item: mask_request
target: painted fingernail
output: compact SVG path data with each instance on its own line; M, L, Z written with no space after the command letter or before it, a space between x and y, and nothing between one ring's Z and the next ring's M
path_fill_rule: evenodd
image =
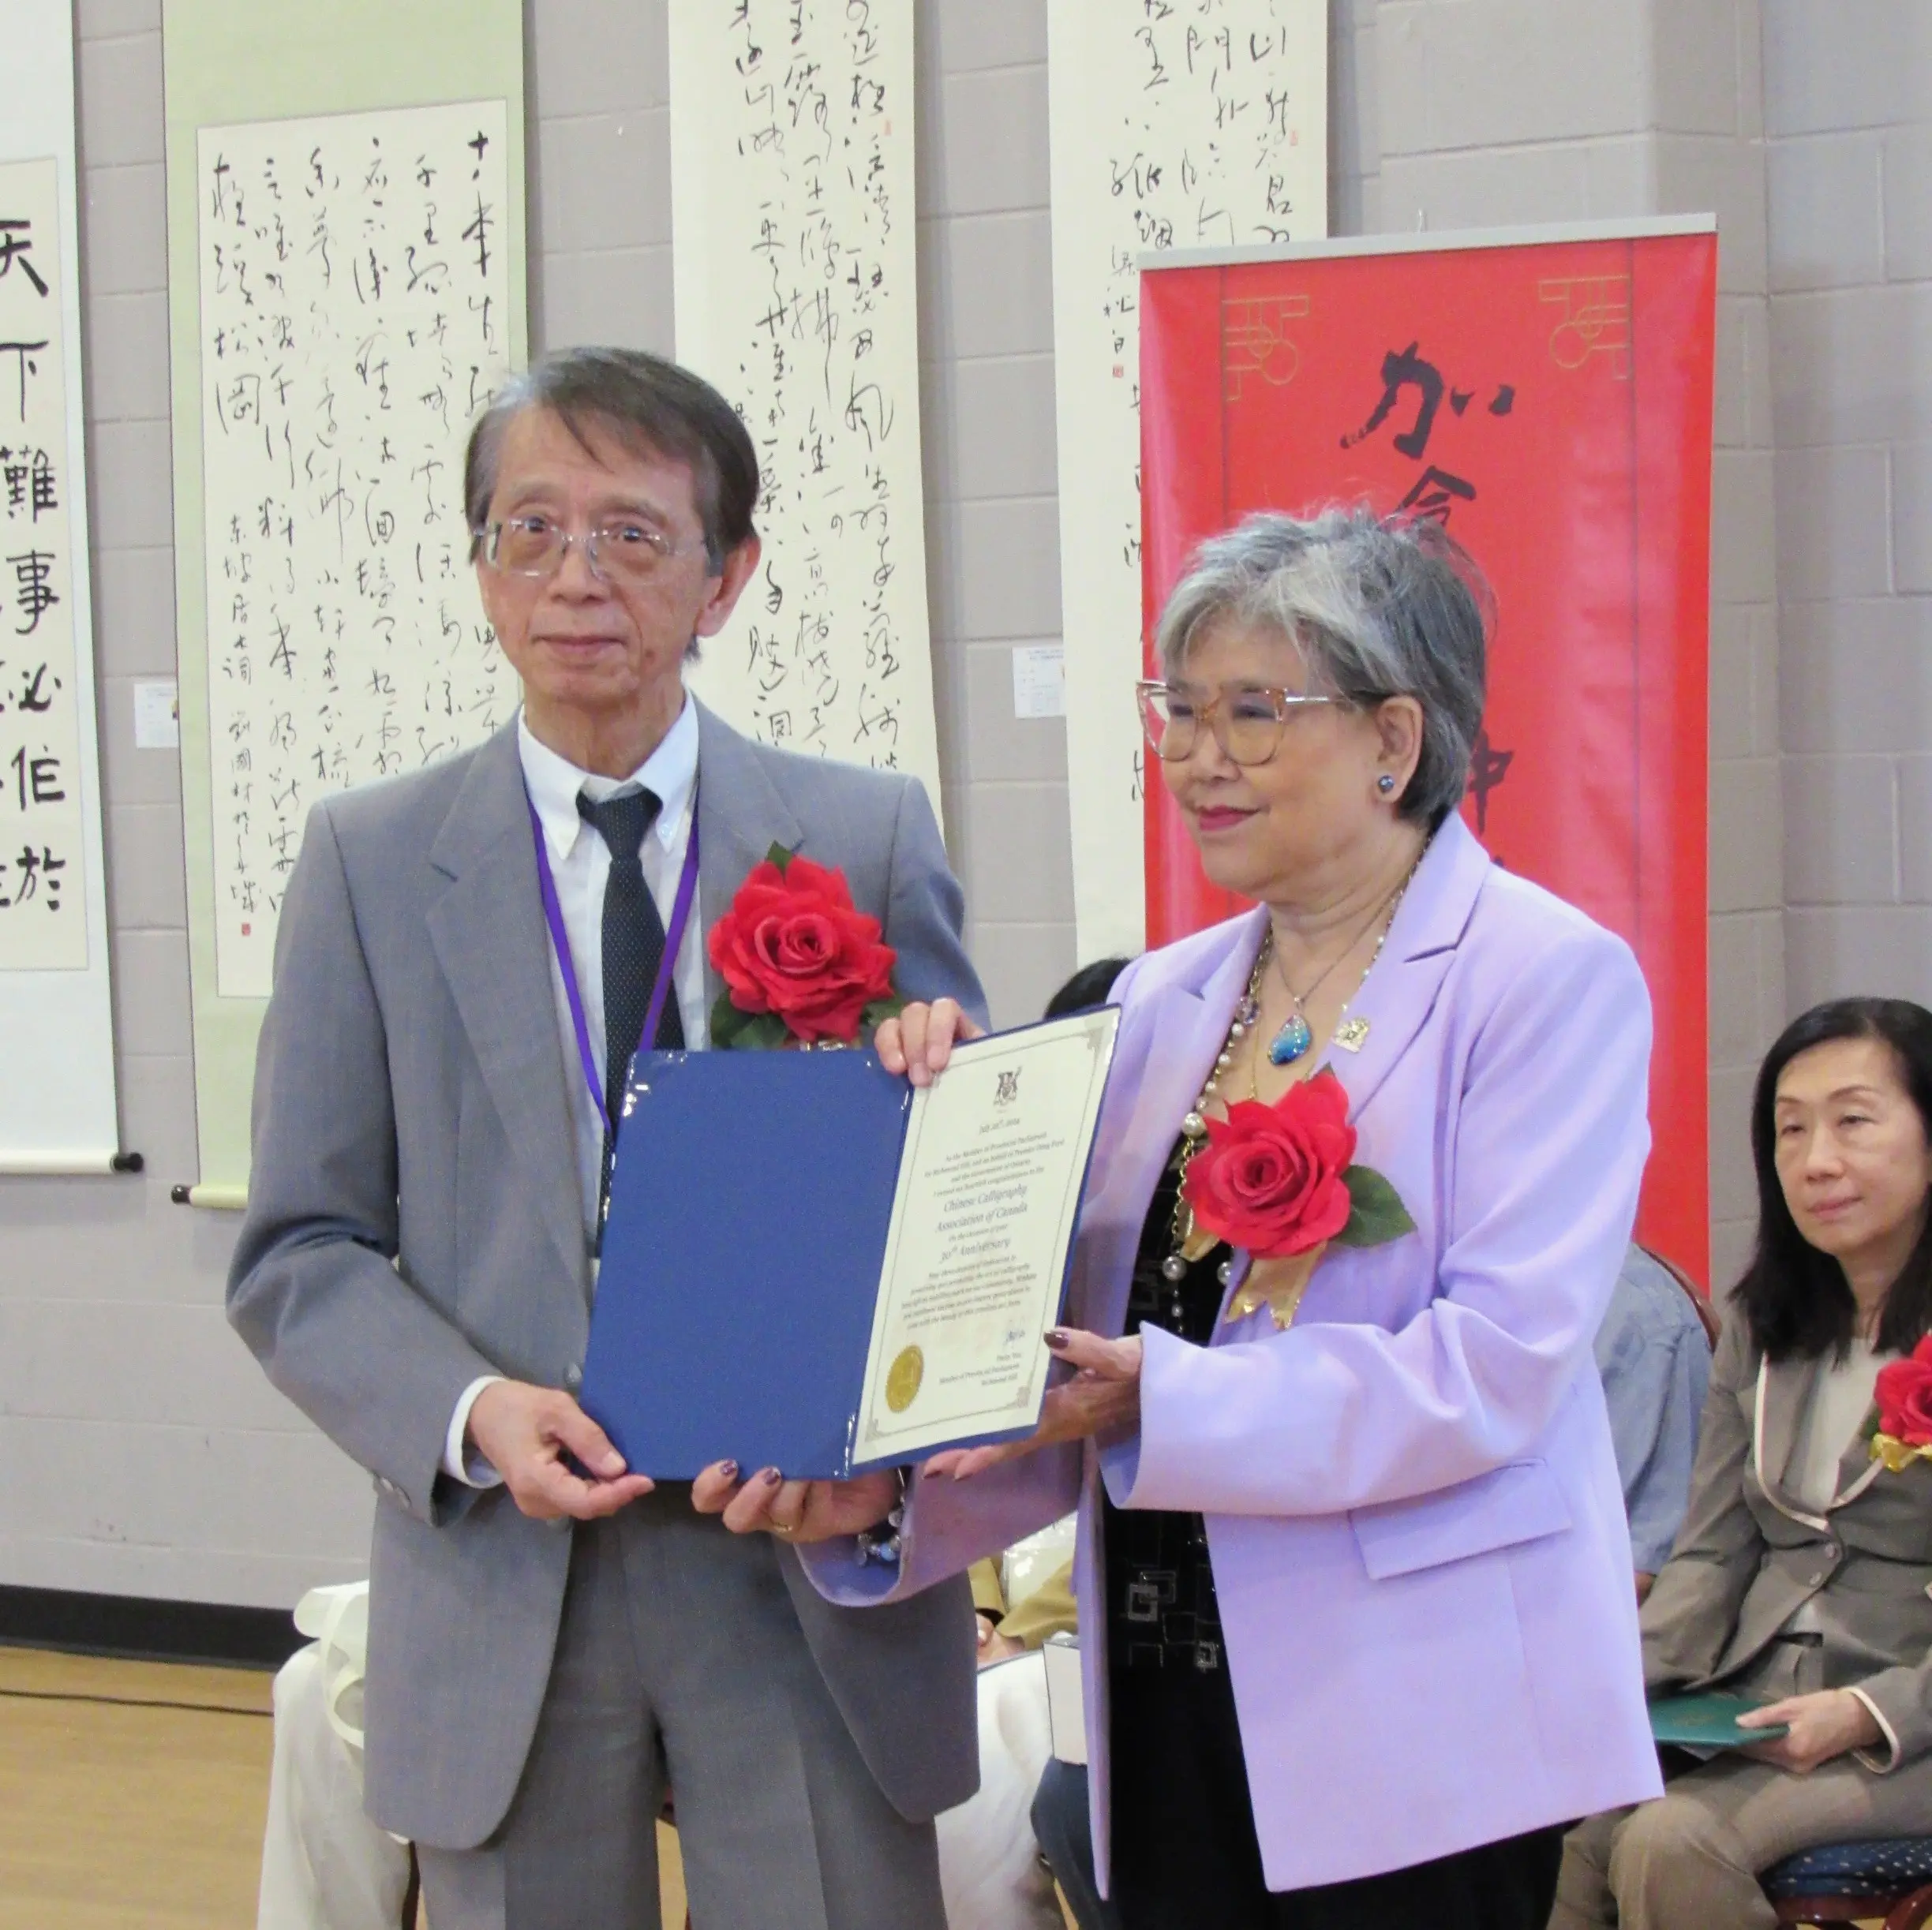
M728 1460L719 1464L719 1472L724 1479L734 1483L738 1481L739 1475L739 1464L733 1460Z
M781 1471L776 1467L768 1467L762 1472L759 1479L765 1486L774 1487L781 1484L782 1479Z
M1058 1351L1065 1350L1069 1343L1069 1334L1065 1330L1055 1328L1048 1330L1043 1337L1045 1345L1051 1350Z

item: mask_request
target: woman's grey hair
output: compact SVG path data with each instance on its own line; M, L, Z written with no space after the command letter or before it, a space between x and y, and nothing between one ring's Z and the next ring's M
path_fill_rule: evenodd
M1178 676L1193 643L1208 626L1222 620L1271 629L1302 653L1311 688L1366 709L1398 694L1414 697L1423 713L1423 744L1416 769L1398 803L1402 817L1434 827L1461 803L1485 705L1488 639L1493 625L1494 597L1474 559L1435 521L1387 518L1365 507L1329 509L1307 519L1264 511L1201 544L1162 612L1155 639L1165 675Z
M754 445L738 414L713 387L676 364L638 350L587 346L561 350L541 358L500 387L470 431L465 460L465 505L474 561L495 489L503 439L511 420L523 410L537 406L553 412L583 446L592 426L602 426L640 453L683 462L691 469L711 570L721 570L725 556L751 536L760 478Z

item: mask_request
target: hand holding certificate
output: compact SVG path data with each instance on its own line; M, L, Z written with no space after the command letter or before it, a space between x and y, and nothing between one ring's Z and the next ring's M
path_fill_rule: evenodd
M922 1457L938 1449L1024 1436L1038 1422L1050 1357L1041 1344L1061 1302L1118 1014L1109 1008L960 1045L943 1077L915 1090L868 1053L639 1055L626 1105L582 1399L633 1468L660 1479L688 1478L719 1461L829 1479Z

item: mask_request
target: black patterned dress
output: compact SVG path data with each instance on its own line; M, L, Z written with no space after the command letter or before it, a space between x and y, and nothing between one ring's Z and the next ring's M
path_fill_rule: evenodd
M1109 1502L1103 1513L1109 1667L1114 1672L1177 1669L1206 1673L1223 1668L1221 1628L1204 1519L1199 1513L1114 1509ZM1161 1267L1173 1250L1172 1225L1179 1184L1178 1146L1155 1191L1146 1219L1132 1276L1124 1332L1136 1334L1144 1325L1161 1327L1193 1344L1205 1345L1211 1337L1226 1291L1219 1274L1230 1252L1224 1244L1191 1264L1178 1282L1166 1279Z

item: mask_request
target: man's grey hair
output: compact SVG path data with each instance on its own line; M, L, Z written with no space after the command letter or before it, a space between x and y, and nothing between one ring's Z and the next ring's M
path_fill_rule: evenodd
M1434 827L1461 803L1484 712L1488 639L1493 624L1494 597L1473 559L1435 521L1385 518L1366 507L1331 508L1307 519L1263 511L1201 544L1163 611L1155 638L1164 675L1180 676L1192 645L1207 627L1223 621L1271 630L1301 651L1311 689L1367 709L1398 694L1415 698L1423 713L1422 746L1416 769L1398 803L1402 817Z
M585 448L590 430L600 427L629 447L648 455L683 462L691 469L711 571L721 571L726 555L754 533L752 518L759 491L758 464L751 438L732 405L710 384L673 362L638 350L582 346L554 352L504 383L472 428L465 454L465 504L474 561L494 492L503 439L511 421L526 408L541 408L554 413Z

